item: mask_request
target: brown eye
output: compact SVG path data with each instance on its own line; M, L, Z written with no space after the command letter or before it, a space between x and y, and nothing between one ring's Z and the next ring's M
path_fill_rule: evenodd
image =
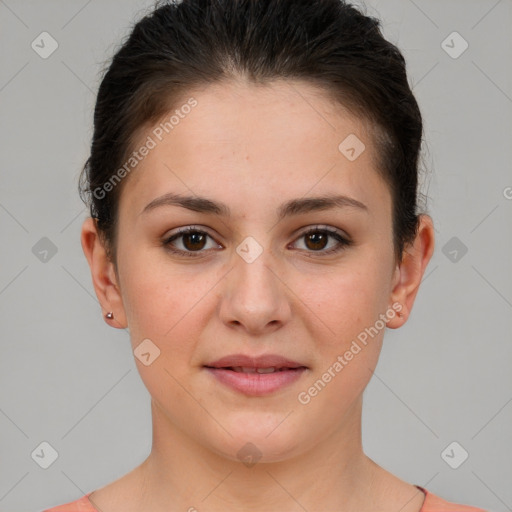
M187 227L170 236L163 240L162 245L171 252L179 255L192 256L204 256L209 253L208 249L212 248L207 246L209 239L213 241L213 238L206 232L194 227ZM218 248L221 247L217 244L212 244Z
M346 248L352 244L352 241L337 231L331 229L316 227L301 234L297 240L304 240L305 252L320 256L336 253ZM330 247L328 247L331 239L336 243Z
M187 250L195 251L198 250L203 249L206 241L206 235L200 232L195 232L182 235L183 244Z
M328 236L324 233L320 232L315 232L305 235L306 243L307 247L313 250L320 250L324 249L327 244L328 240Z

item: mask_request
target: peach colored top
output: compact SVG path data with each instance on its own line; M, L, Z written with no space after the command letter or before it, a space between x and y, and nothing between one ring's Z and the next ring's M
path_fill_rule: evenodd
M486 512L484 509L448 502L437 496L429 492L425 489L417 485L415 486L425 494L425 499L420 512ZM53 508L47 509L41 512L99 512L92 504L89 500L89 496L94 491L91 491L78 500L64 504Z

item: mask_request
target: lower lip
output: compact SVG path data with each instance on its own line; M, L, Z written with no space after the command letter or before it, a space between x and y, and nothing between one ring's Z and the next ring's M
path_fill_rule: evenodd
M232 370L221 368L215 368L205 367L209 372L221 382L235 390L247 395L254 396L263 396L279 390L297 381L305 373L306 368L293 369L264 374L236 372Z

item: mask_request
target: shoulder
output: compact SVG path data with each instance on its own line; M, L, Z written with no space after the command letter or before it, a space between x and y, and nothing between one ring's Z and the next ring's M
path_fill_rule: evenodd
M79 499L74 501L70 502L42 511L43 512L98 512L93 506L88 497L93 491L85 495Z
M417 487L425 493L425 499L420 512L488 512L483 509L466 505L449 502L431 493L425 489L418 486Z

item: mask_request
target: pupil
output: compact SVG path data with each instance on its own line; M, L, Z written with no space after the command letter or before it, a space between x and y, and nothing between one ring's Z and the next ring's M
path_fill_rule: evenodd
M313 241L313 247L309 247L316 250L324 248L327 237L322 233L315 233L313 234L308 235L308 239L309 241Z

